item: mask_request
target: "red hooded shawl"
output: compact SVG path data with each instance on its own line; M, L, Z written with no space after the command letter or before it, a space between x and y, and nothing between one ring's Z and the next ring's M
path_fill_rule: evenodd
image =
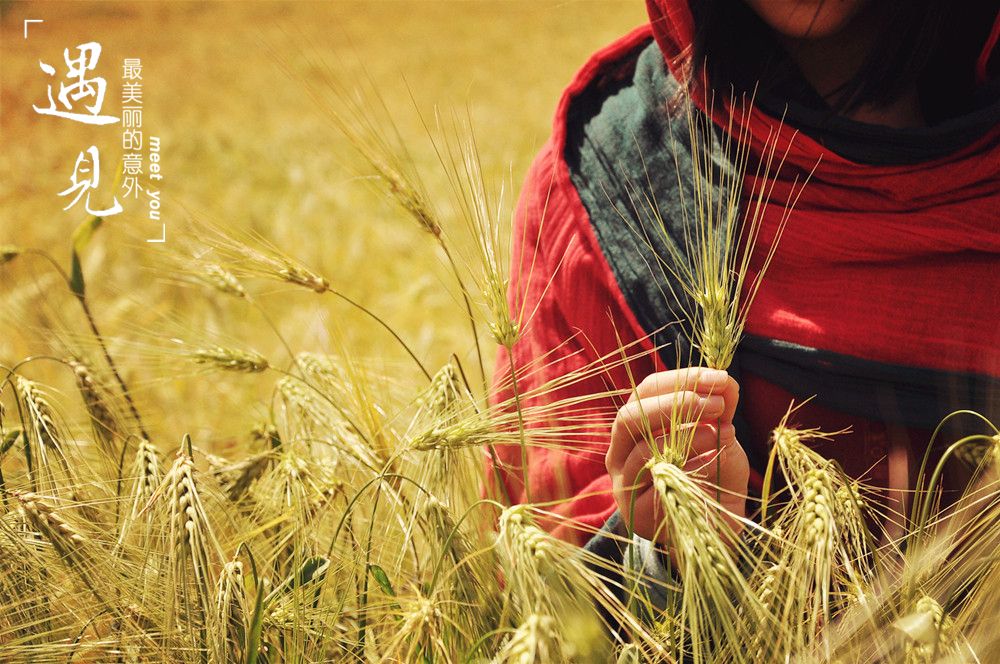
M767 453L767 436L793 400L816 398L795 413L797 424L835 431L851 425L853 432L822 445L821 452L840 461L848 473L885 486L887 446L900 437L920 455L931 427L947 412L966 407L1000 417L1000 103L979 109L981 131L958 148L930 159L902 159L895 163L860 163L825 147L825 137L781 123L761 108L731 112L736 126L758 156L774 140L786 163L767 179L774 187L764 215L764 238L772 238L790 193L815 169L791 216L749 314L735 367L741 383L743 426L739 438L758 465ZM512 446L497 450L506 491L514 500L527 500L522 478L527 476L532 502L546 504L561 517L548 524L559 536L580 542L615 510L604 459L611 424L630 387L651 372L675 367L675 351L665 352L663 342L682 344L681 335L669 332L673 307L652 297L649 256L628 251L617 210L601 201L628 200L627 184L596 180L619 169L615 155L639 142L646 169L656 116L635 111L635 99L651 99L648 108L662 107L664 131L670 131L664 90L651 90L641 53L657 52L665 80L682 69L693 35L693 21L685 1L649 0L650 22L595 55L568 86L558 107L553 133L529 173L515 217L510 301L513 312L523 312L522 335L509 359L502 351L497 364L495 402L511 399L510 364L515 367L530 430L548 433L526 449L527 473L522 468L522 450ZM853 141L917 142L947 133L948 127L894 131L852 123ZM986 80L994 37L977 60L977 81ZM713 114L717 127L731 126L728 106ZM744 193L763 185L747 177ZM629 135L613 139L623 123ZM661 181L677 183L670 173Z

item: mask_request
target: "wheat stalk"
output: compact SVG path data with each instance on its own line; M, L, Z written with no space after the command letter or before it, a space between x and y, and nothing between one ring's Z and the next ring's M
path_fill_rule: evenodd
M219 629L216 636L219 640L215 651L223 658L219 661L234 662L244 662L247 639L249 611L243 575L243 564L238 561L231 561L226 563L220 576L216 598L216 613Z
M104 465L116 469L122 456L121 447L127 436L120 424L120 420L112 410L106 391L97 381L91 369L81 361L72 360L67 363L74 372L78 389L83 399L85 407L90 416L91 425L94 438L101 452Z
M646 467L662 504L662 530L655 539L664 542L682 590L676 600L657 621L669 631L674 620L680 630L680 641L675 644L676 652L690 652L693 662L714 661L713 649L720 646L736 661L746 661L749 647L761 628L776 631L780 629L747 583L739 566L730 552L740 548L732 539L732 530L720 521L726 510L709 498L704 488L676 465L668 462L652 460ZM714 518L705 515L719 515Z
M38 384L22 377L18 376L14 380L15 390L19 400L19 404L23 409L26 415L25 419L33 440L38 443L37 449L41 451L50 450L57 453L61 453L62 437L57 428L53 409L43 392L39 389Z
M53 457L62 470L75 498L75 488L78 484L63 450L63 436L56 423L55 411L44 393L36 383L17 375L14 379L15 393L29 444L25 446L26 462L28 467L29 481L33 490L57 488L57 475L53 470Z
M144 511L157 502L165 494L168 527L166 557L168 561L167 587L176 590L168 593L164 619L167 635L172 634L176 620L181 617L186 623L190 647L197 651L208 652L217 657L214 635L218 633L213 602L213 589L216 585L214 571L217 563L222 557L202 501L195 476L192 442L186 435L174 461ZM193 585L194 598L189 596Z
M139 550L146 550L155 527L148 520L139 518L163 485L163 474L160 467L161 463L159 453L146 439L140 439L137 446L135 456L129 470L131 486L126 498L129 502L129 509L123 520L115 551L119 555L124 555L123 547L132 539Z
M97 552L91 549L92 544L88 540L78 529L65 520L43 496L30 492L16 490L11 492L20 505L28 524L50 542L71 577L79 580L93 595L99 604L112 610L116 605L104 594L106 590L96 575L96 561L100 559Z
M702 359L710 368L727 369L731 363L743 331L749 310L777 248L781 235L808 177L796 194L794 183L770 245L752 282L748 282L750 259L761 235L764 209L769 205L770 187L765 186L749 198L750 209L742 214L743 183L750 157L746 136L742 133L752 110L753 100L744 102L739 113L734 108L730 113L723 143L718 149L714 145L711 128L702 126L712 114L712 102L706 116L699 116L689 99L686 104L692 157L696 218L693 224L684 219L686 256L682 256L672 242L665 243L673 253L667 266L681 282L698 307L698 312L687 312L694 329L692 343L701 353ZM783 165L784 155L776 160L778 128L767 139L754 179L765 183ZM719 151L726 166L720 166L715 150ZM682 181L678 189L683 200L684 187ZM678 178L684 177L678 164Z
M517 596L525 599L529 606L543 604L550 599L545 588L538 584L538 580L550 573L559 562L561 545L547 532L535 525L528 505L513 505L504 509L499 518L499 538L507 559L511 562L510 583L517 592Z
M341 458L354 460L371 470L380 471L386 462L381 450L365 438L366 429L341 402L331 399L315 388L293 376L287 376L278 382L276 389L287 405L289 413L301 423L304 439L320 440L329 445Z
M213 476L231 502L238 503L248 494L250 487L261 478L274 462L275 454L273 450L266 450L235 462L230 462L214 455L206 454L206 458Z
M201 275L202 279L211 286L220 292L229 295L242 299L248 299L247 293L243 285L234 274L222 266L214 263L207 263L204 267L204 271Z
M267 370L269 365L266 359L258 353L220 346L212 348L195 349L189 352L189 356L195 363L210 366L221 370L248 373L258 373Z
M512 634L497 657L492 661L496 664L545 664L549 662L563 661L556 619L548 615L531 613L521 622Z

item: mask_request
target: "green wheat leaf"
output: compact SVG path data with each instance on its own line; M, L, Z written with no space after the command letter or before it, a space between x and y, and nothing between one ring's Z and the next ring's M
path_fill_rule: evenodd
M73 293L78 296L84 296L85 287L79 255L92 238L95 231L102 223L102 217L93 216L79 225L72 234L72 257L70 281L70 287Z
M392 597L396 597L396 594L392 586L388 576L382 568L375 564L369 564L369 570L376 581L387 595Z

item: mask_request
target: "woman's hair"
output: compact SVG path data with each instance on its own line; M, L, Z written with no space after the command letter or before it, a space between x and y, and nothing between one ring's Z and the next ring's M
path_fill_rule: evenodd
M881 32L856 75L835 94L834 112L846 112L865 105L885 106L897 99L914 83L921 84L930 71L939 76L935 93L953 97L945 102L956 103L955 96L972 90L973 62L989 31L997 10L996 0L872 0L884 16ZM743 0L688 0L696 23L692 56L693 72L704 66L710 88L717 91L749 92L758 87L766 91L786 84L794 66L767 26Z

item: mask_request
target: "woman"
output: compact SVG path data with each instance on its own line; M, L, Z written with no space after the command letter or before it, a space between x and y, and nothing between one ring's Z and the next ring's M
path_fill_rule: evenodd
M524 403L546 413L530 426L573 425L561 446L529 447L524 468L519 448L498 451L508 495L547 504L559 517L547 525L560 536L581 544L621 507L638 536L653 538L659 530L651 487L639 472L650 453L641 432L643 421L663 429L679 404L699 404L698 432L687 470L699 469L722 487L726 507L740 516L768 452L768 436L795 400L794 423L830 431L852 429L819 446L821 452L870 485L890 488L880 499L890 514L904 512L914 473L935 425L950 412L964 407L1000 419L1000 165L1000 8L995 0L970 0L959 5L940 0L647 0L651 22L597 54L569 85L559 106L553 134L528 175L515 226L511 310L525 312L521 337L511 353ZM745 337L730 372L675 368L691 358L670 272L656 268L659 250L637 196L648 196L674 230L684 223L676 176L686 174L687 119L669 108L685 89L702 112L710 106L715 131L737 134L758 158L774 140L786 162L766 180L773 190L764 214L764 238L773 236L789 196L813 168L747 318ZM554 378L591 368L579 379L532 397L531 390ZM501 354L496 385L510 386L509 359ZM513 396L510 387L499 387L497 400ZM763 182L746 180L745 197ZM755 93L752 111L740 101ZM715 463L717 438L724 453Z

